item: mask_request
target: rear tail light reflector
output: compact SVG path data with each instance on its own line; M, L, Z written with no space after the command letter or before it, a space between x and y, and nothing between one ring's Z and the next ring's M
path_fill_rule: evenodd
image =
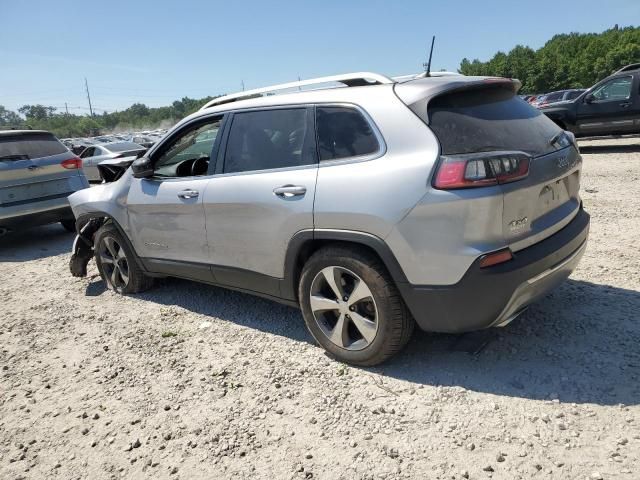
M509 248L501 250L482 256L480 260L480 268L486 268L492 266L509 261L513 258L513 256Z

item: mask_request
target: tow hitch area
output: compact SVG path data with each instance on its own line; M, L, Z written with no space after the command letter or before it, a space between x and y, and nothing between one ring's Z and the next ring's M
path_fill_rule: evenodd
M93 238L95 233L104 222L104 218L96 218L90 220L82 226L74 241L72 249L72 255L69 264L71 274L75 277L85 277L87 274L87 265L93 255Z

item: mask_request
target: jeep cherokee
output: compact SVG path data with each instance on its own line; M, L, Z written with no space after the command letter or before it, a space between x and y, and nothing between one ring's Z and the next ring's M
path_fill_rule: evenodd
M358 365L376 365L400 350L408 342L415 324L427 331L460 332L505 325L569 276L585 250L590 217L583 209L579 194L581 159L574 137L518 97L519 82L510 79L456 76L415 77L398 81L373 73L358 73L292 83L216 98L179 123L116 181L76 193L70 199L79 230L70 266L74 275L83 276L91 256L108 287L124 295L150 288L154 277L180 277L252 293L300 307L308 329L319 344L338 360Z

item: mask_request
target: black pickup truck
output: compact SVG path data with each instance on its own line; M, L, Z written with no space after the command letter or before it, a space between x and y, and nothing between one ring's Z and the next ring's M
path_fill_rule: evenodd
M578 137L609 135L619 135L640 133L640 63L626 66L598 83L573 100L551 104L539 108L545 114L562 128L570 131Z

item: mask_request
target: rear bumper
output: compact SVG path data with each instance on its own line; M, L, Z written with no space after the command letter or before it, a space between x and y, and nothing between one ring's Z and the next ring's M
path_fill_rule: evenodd
M8 207L4 207L0 206L0 227L10 229L26 228L33 226L57 222L63 219L73 219L74 217L67 199L68 194L44 201L36 201Z
M589 229L590 216L581 208L575 218L565 227L550 237L532 246L515 253L513 259L505 263L483 269L479 268L479 260L475 261L457 284L449 286L417 286L406 283L398 285L405 302L422 330L441 332L459 332L470 331L506 324L524 310L531 303L544 296L563 282L576 267L586 247Z

